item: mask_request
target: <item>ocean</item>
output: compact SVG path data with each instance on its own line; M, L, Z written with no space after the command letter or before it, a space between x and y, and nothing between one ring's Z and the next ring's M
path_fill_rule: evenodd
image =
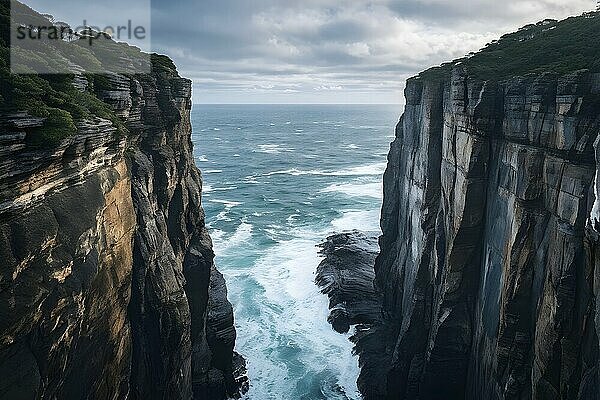
M332 233L354 229L379 232L379 216L382 198L382 180L387 154L401 110L398 105L194 105L192 113L194 156L203 176L203 204L216 255L216 264L227 280L229 299L233 303L238 335L235 349L247 359L251 386L246 398L253 400L359 399L356 384L358 364L347 335L336 334L327 322L328 300L314 285L314 274L320 259L316 245Z

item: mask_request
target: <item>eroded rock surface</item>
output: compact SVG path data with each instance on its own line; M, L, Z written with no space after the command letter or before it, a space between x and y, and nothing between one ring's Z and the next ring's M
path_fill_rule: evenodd
M213 264L214 255L201 203L202 179L193 161L190 124L191 82L179 76L171 63L160 57L160 66L151 74L131 76L107 75L102 90L81 76L73 82L80 91L90 89L126 123L127 134L118 131L111 121L95 117L78 124L76 134L45 150L28 147L27 137L41 121L25 113L3 114L0 119L0 377L0 399L221 399L238 396L240 387L246 386L244 361L233 352L235 337L232 308L227 300L225 282Z
M373 265L378 252L376 234L365 234L358 231L353 231L333 235L320 245L320 253L324 258L317 269L315 282L324 294L328 295L330 302L330 314L328 320L338 333L348 333L351 325L364 324L371 324L381 320L381 302L375 290L374 283L375 275Z
M384 181L381 251L375 263L376 287L381 291L386 318L383 324L359 332L357 348L363 364L373 358L372 343L379 343L381 363L370 363L359 379L359 386L366 399L390 398L397 399L592 399L598 397L597 277L597 206L588 218L598 194L593 182L597 171L594 146L600 127L600 76L584 70L565 75L542 74L510 79L499 83L480 81L457 65L447 79L435 79L424 76L409 79L406 90L406 106L390 150Z

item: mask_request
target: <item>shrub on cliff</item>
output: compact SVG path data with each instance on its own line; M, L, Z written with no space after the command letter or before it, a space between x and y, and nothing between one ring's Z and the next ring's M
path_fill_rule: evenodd
M60 109L50 107L43 110L45 121L44 126L35 130L33 135L29 136L28 139L31 144L42 146L54 146L60 143L60 141L76 133L77 129L70 113Z
M465 67L470 74L484 80L503 80L516 76L521 76L533 73L553 72L562 75L586 68L592 72L600 72L600 47L598 43L600 36L600 12L593 12L559 21L547 20L526 26L515 32L503 36L498 40L488 44L478 52L438 67L432 68L424 72L420 76L430 79L445 79L449 74L454 66L461 65Z
M24 111L30 115L44 119L43 126L27 132L27 144L38 147L51 147L77 132L76 126L78 122L96 117L110 120L120 134L125 134L127 129L124 123L114 112L109 105L98 98L96 90L103 89L108 90L101 75L86 74L89 85L84 91L74 86L75 74L12 74L10 67L10 5L8 0L0 0L0 111L7 114ZM75 43L62 43L59 49L49 48L48 51L69 52L70 56L76 55L81 58L83 64L101 67L102 63L86 48ZM133 57L140 53L139 49L113 42L101 44L98 40L96 51L105 52L116 49L114 57L128 56ZM44 18L24 5L20 5L22 13L29 13L39 18ZM40 63L48 63L47 60L39 59ZM26 57L38 57L33 53Z

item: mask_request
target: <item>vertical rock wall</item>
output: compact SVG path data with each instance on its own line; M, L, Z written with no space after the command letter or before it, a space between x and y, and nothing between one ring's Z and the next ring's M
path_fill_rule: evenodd
M225 282L214 267L212 246L201 205L201 176L194 164L190 134L191 82L178 76L176 70L160 66L153 74L134 76L108 75L102 89L92 89L125 121L130 133L120 135L109 121L98 118L80 124L76 135L63 141L56 149L33 150L26 145L26 137L40 121L23 113L3 115L0 134L0 356L0 399L26 399L43 398L220 399L237 394L242 381L233 376L242 370L243 361L232 353L235 339L232 309L226 298ZM94 85L82 76L78 79L84 91Z
M406 108L390 151L388 167L384 179L381 252L376 262L376 281L382 294L387 315L385 327L375 327L361 337L379 336L385 348L378 350L392 362L368 364L371 352L358 337L358 348L367 367L358 382L366 398L457 399L596 398L597 394L597 349L595 293L597 219L589 218L594 201L594 177L596 173L594 146L600 124L600 76L582 71L563 76L543 74L496 83L479 81L457 66L447 79L420 77L407 81ZM366 375L384 376L376 386Z

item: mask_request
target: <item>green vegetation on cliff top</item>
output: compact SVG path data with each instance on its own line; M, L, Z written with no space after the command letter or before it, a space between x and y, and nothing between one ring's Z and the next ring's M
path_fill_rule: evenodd
M86 90L81 91L73 85L75 74L12 74L10 70L9 28L10 24L10 1L0 0L0 114L5 114L24 111L32 116L44 119L43 126L27 132L27 142L34 147L53 147L62 140L76 133L78 122L98 117L110 120L116 128L119 134L127 134L127 129L124 123L113 111L110 106L97 97L100 90L111 90L110 80L106 76L99 74L84 74L89 84ZM47 51L74 52L84 58L87 64L101 65L99 59L105 60L108 53L118 58L131 60L143 54L136 48L107 39L94 42L94 53L76 43L59 42L60 49L48 47ZM169 57L152 55L151 59L154 72L162 75L175 73L176 69ZM20 5L19 12L31 19L43 19L43 23L48 24L46 19L26 6ZM46 59L39 62L48 62Z
M477 53L473 53L465 57L422 72L419 76L428 79L441 79L446 77L451 71L454 66L460 65L465 67L468 73L483 80L495 80L500 81L516 76L552 72L562 75L583 69L587 69L593 72L600 72L600 12L591 12L583 15L566 19L561 21L547 20L523 27L519 31L502 36L499 40L491 43Z

